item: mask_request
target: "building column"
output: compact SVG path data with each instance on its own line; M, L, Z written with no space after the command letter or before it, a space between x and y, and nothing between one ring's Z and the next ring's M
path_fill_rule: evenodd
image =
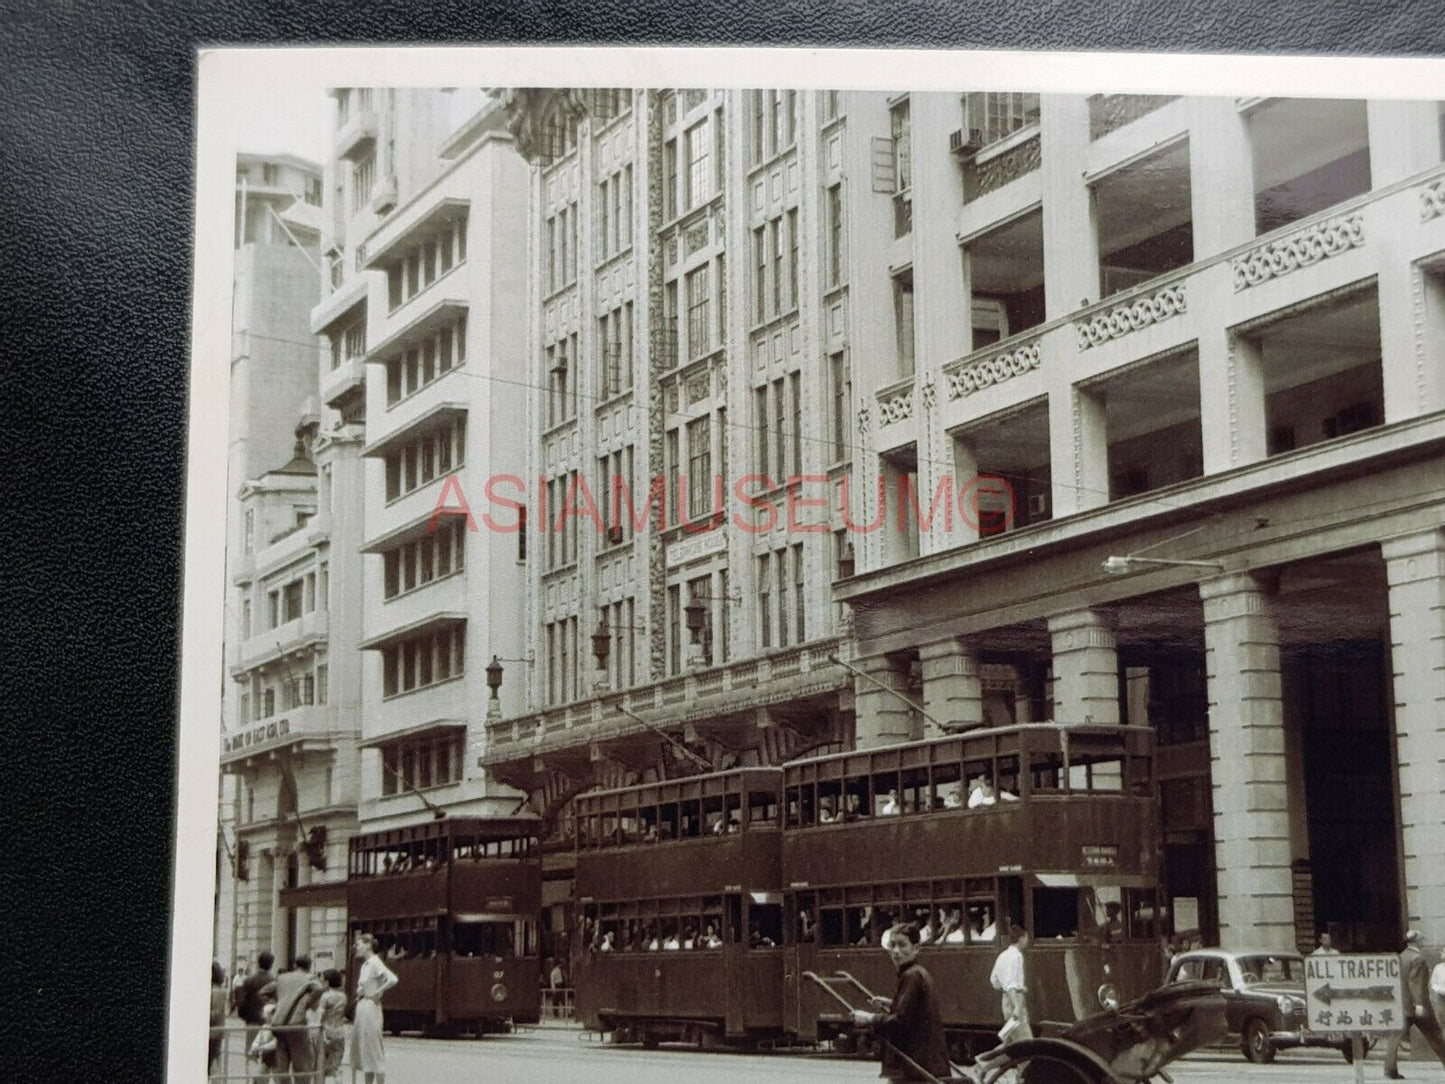
M868 677L854 676L854 686L856 710L855 741L857 748L862 749L919 739L913 713L906 705L908 680L907 669L883 655L861 657L854 665Z
M981 725L984 721L982 686L977 654L955 638L924 645L920 648L925 712L942 725L945 732ZM934 727L925 720L925 737L939 736Z
M1051 386L1048 397L1049 436L1051 464L1051 497L1054 518L1108 504L1109 488L1107 416L1103 398L1068 383L1066 374L1061 381Z
M1268 455L1265 377L1262 357L1256 340L1224 329L1216 329L1200 335L1198 343L1198 361L1204 472L1208 474L1259 461ZM1217 284L1216 296L1197 299L1202 306L1224 305L1223 285Z
M1187 99L1190 116L1189 146L1192 228L1195 262L1205 260L1253 238L1256 234L1253 159L1246 116L1238 108L1233 98L1208 96ZM1192 309L1195 299L1189 298Z
M1291 951L1296 949L1284 729L1278 627L1263 583L1250 574L1219 577L1199 585L1204 607L1214 827L1221 943L1257 945L1263 948Z
M289 965L290 961L285 958L287 954L285 943L287 927L285 908L280 904L280 893L286 882L286 866L285 855L273 845L271 864L271 875L267 889L266 905L270 912L269 948L278 961L278 968Z
M1441 144L1438 103L1426 100L1410 101L1369 99L1366 103L1372 189L1379 189L1438 165L1441 160Z
M1079 164L1087 160L1090 141L1089 102L1085 95L1041 94L1040 98L1042 217L1044 248L1046 318L1052 321L1100 298L1100 274L1092 195L1081 174Z
M1445 786L1440 767L1445 761L1445 530L1438 528L1385 541L1381 546L1386 563L1389 595L1391 654L1405 897L1407 925L1420 930L1426 943L1438 946L1445 942Z
M1049 617L1048 626L1052 642L1053 676L1053 721L1068 724L1086 723L1116 725L1120 722L1118 660L1114 633L1105 614L1092 610L1080 610Z

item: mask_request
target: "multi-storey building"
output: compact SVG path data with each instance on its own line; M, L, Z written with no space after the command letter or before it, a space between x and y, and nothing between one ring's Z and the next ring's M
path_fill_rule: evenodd
M1388 947L1408 921L1443 941L1441 733L1431 713L1442 697L1442 439L1445 234L1440 106L1427 103L1000 94L554 90L512 92L507 105L520 152L532 163L531 250L534 519L527 628L502 687L526 686L528 708L489 725L484 763L565 830L568 800L578 789L741 761L769 762L830 743L872 745L996 721L1117 721L1154 727L1162 746L1166 894L1175 927L1236 943L1305 944L1324 926L1355 947ZM610 500L614 475L641 506L660 477L666 514L636 521ZM591 489L604 522L569 514Z
M856 328L859 472L913 478L926 500L952 479L955 515L870 535L858 546L858 574L838 584L838 596L855 610L858 666L894 687L921 670L924 720L876 687L858 687L858 743L897 741L932 727L1026 718L1152 725L1162 745L1165 885L1175 925L1230 944L1311 945L1317 927L1356 948L1393 948L1407 923L1445 940L1442 757L1442 463L1445 405L1441 112L1438 103L932 93L861 102L848 121L889 142L897 162L894 241L851 272L876 286L871 308L895 317Z
M491 655L515 653L523 609L525 534L480 528L488 477L523 473L526 423L520 361L526 345L524 279L526 174L495 102L481 91L337 89L332 157L327 167L327 292L312 314L311 329L324 340L319 397L356 437L361 486L348 543L360 562L355 621L361 733L359 817L369 828L408 823L443 810L475 814L515 810L520 796L485 778L477 762L488 698L482 679ZM450 514L467 503L477 504L476 518Z
M355 637L329 631L330 618L347 614L357 561L343 550L332 555L333 492L356 487L335 450L346 441L316 409L317 354L307 316L317 297L321 172L313 165L285 156L242 155L238 155L229 484L233 489L229 536L225 628L229 676L223 704L222 861L217 896L217 958L244 963L268 949L284 960L308 950L321 962L342 960L346 839L355 822Z

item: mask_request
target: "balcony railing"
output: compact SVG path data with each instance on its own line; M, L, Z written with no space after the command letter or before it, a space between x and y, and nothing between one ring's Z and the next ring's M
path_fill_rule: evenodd
M746 708L753 697L762 702L778 692L769 686L781 680L799 681L814 675L820 688L851 688L851 675L828 659L840 648L838 639L826 639L684 675L629 690L608 693L559 707L487 724L487 750L482 763L497 763L646 731L646 727L617 710L619 706L639 714L657 713L660 726L698 715L735 713ZM799 695L811 695L811 684Z

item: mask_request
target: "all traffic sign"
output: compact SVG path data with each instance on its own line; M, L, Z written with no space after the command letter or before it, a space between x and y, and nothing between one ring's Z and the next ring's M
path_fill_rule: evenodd
M1365 955L1311 955L1305 961L1307 1027L1315 1031L1370 1033L1398 1033L1404 1025L1405 1015L1399 958L1393 954Z

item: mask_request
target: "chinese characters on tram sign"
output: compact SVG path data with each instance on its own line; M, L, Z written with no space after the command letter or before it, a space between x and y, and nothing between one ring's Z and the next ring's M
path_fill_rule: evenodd
M1313 955L1305 958L1305 974L1307 1026L1314 1031L1398 1033L1405 1018L1399 960L1393 953L1372 955Z

